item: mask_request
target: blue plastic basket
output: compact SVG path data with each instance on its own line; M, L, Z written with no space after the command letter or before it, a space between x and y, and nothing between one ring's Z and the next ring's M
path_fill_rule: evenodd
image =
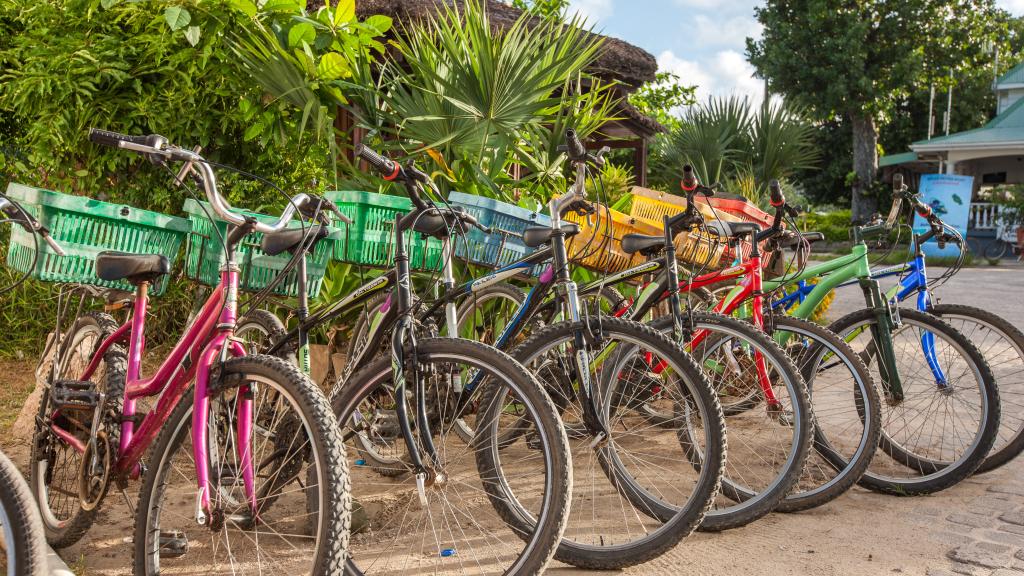
M520 237L500 233L503 231L521 235L528 226L550 226L550 218L546 215L494 199L457 192L451 192L448 199L453 206L460 206L478 219L481 224L495 231L490 235L475 229L471 229L464 240L460 238L455 240L455 254L460 258L475 264L496 268L508 265L531 253L535 250L526 246ZM535 274L539 272L540 265L533 270Z

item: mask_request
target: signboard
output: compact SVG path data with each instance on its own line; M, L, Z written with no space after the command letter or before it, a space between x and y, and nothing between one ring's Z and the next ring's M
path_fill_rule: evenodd
M922 201L931 206L933 211L948 225L955 228L966 238L973 190L973 177L968 176L937 174L928 174L921 177L919 191ZM934 238L924 245L924 253L929 256L946 256L955 257L960 251L955 245L949 244L941 251ZM914 226L914 233L925 233L929 229L926 220L915 215Z

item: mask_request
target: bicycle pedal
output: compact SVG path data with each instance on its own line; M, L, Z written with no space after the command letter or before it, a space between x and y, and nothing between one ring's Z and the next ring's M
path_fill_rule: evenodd
M94 410L98 403L100 395L96 388L95 383L88 381L66 380L58 380L53 385L51 391L51 400L57 410Z
M178 558L184 556L188 551L188 541L186 536L181 531L171 531L167 532L161 531L159 538L159 542L160 556L166 558Z

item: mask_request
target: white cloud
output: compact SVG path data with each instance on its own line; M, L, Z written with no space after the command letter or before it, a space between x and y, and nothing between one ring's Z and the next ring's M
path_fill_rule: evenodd
M733 50L724 50L716 53L702 63L681 58L670 51L664 51L657 58L660 70L672 72L679 76L682 84L699 86L696 95L699 101L705 101L709 95L726 96L734 94L750 97L754 103L759 103L763 97L763 82L753 77L754 69L740 52Z
M592 24L609 19L614 12L613 0L571 0L568 10L569 14L578 13L585 18L589 24Z
M1024 0L998 0L996 5L1009 11L1013 14L1019 16L1024 15Z
M693 20L692 24L687 24L687 29L693 31L693 38L698 45L711 46L726 46L741 49L745 48L745 41L748 36L759 40L763 32L763 26L751 16L737 16L729 18L710 17L704 14L698 14Z

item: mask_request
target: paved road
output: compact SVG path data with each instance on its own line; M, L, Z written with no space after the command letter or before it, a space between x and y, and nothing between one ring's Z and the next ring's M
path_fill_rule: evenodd
M647 564L622 571L624 575L715 574L770 576L796 574L833 575L838 576L892 574L928 576L1024 576L1024 457L1001 469L966 480L952 489L926 497L900 498L875 494L857 487L827 506L799 514L774 514L743 528L719 534L695 534L666 555ZM942 302L968 304L990 310L1024 328L1024 266L965 269L935 293ZM859 289L851 286L838 294L829 316L834 319L865 306ZM559 576L594 574L556 564L548 573Z

